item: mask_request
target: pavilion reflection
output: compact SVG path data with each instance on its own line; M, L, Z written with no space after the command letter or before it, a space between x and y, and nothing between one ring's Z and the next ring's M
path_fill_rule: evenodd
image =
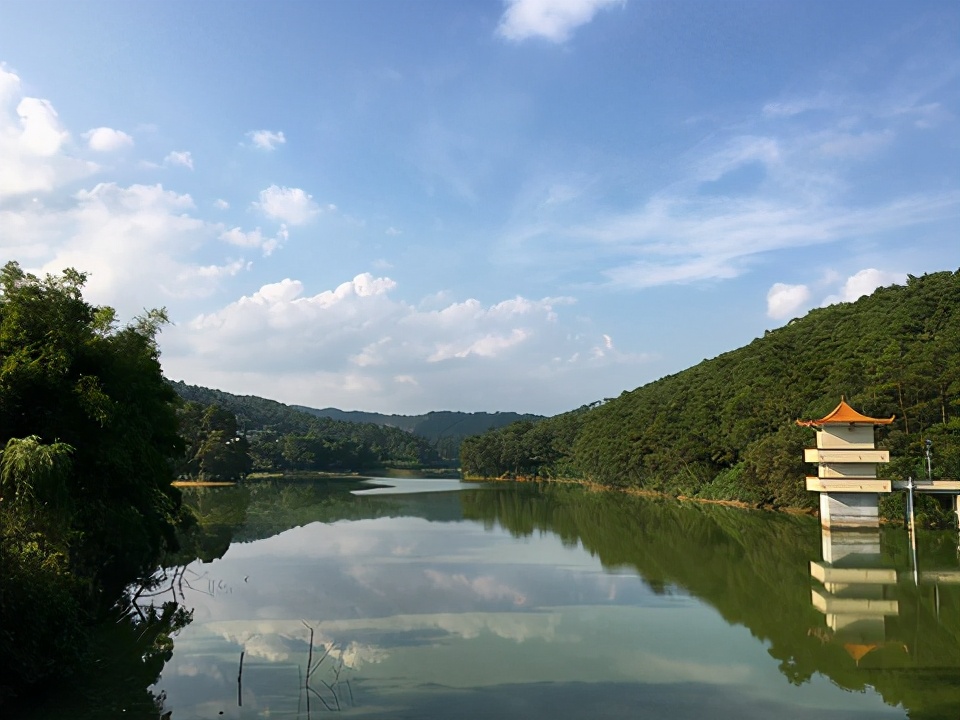
M811 589L812 606L823 614L826 626L818 633L823 641L841 645L858 667L894 668L948 667L960 670L960 651L946 654L921 651L939 634L950 634L940 615L942 592L954 600L960 590L960 569L955 564L945 567L918 569L916 552L912 555L909 568L898 566L891 557L881 551L881 532L878 528L822 529L822 560L810 562L810 575L816 582Z

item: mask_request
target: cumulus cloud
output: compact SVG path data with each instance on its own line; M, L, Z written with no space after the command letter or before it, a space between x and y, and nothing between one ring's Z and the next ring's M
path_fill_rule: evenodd
M285 144L286 140L283 131L276 132L268 130L255 130L247 133L247 136L254 147L269 151L275 150L278 145Z
M28 271L58 273L68 266L89 274L84 296L93 303L112 305L127 319L150 307L168 306L174 313L194 298L211 295L227 280L246 271L251 265L241 257L215 255L224 226L199 218L192 196L155 185L103 182L77 189L75 183L101 168L70 155L78 149L50 101L24 96L19 76L0 65L0 257L17 259ZM86 141L82 151L109 152L134 144L130 134L108 127L96 127L80 135ZM247 237L242 246L268 252L285 239L285 227L273 237ZM193 165L188 152L170 154L167 164Z
M34 192L47 192L95 172L98 166L70 156L67 151L71 135L62 125L54 106L47 100L23 95L19 76L0 66L0 198Z
M845 280L838 293L830 295L823 300L822 306L843 302L853 302L862 297L870 294L878 288L896 284L903 284L906 280L906 273L885 271L874 268L868 268L859 271Z
M562 311L575 301L570 297L512 298L488 304L474 298L458 301L436 297L418 304L395 297L400 290L393 278L362 273L332 289L309 295L303 282L290 278L267 284L214 312L201 314L164 334L164 360L173 377L190 377L193 382L304 404L412 412L450 406L478 409L512 409L522 396L526 402L567 408L623 388L631 381L621 379L648 359L616 351L612 340L597 332L580 332L585 321ZM565 381L572 376L582 377L576 384Z
M796 312L807 304L811 296L810 289L804 284L792 285L781 283L775 283L767 293L767 314L769 318L780 319L794 316Z
M528 333L520 328L513 328L508 335L498 334L488 334L476 339L471 339L465 343L441 343L433 353L427 357L427 362L436 362L453 358L463 358L473 355L481 357L493 357L527 339Z
M308 222L321 213L320 208L310 195L300 188L289 188L272 185L259 193L259 202L252 203L254 207L269 217L282 221L291 225L301 225Z
M187 299L206 296L215 291L223 280L243 272L250 266L240 258L225 259L221 262L198 262L192 259L200 247L215 246L223 227L196 218L194 202L189 195L166 190L160 185L134 185L123 187L115 183L102 183L59 201L56 208L46 208L40 203L13 210L0 210L0 256L17 257L40 272L58 273L66 267L72 267L90 274L84 296L93 303L113 305L125 318L143 312L144 307L167 306L174 308Z
M222 199L218 199L213 202L213 206L219 210L224 210L229 209L230 205L226 200Z
M41 99L26 97L17 105L17 112L21 122L20 145L29 154L47 157L54 155L58 152L63 144L69 137L69 133L62 129L60 125L58 115L49 101Z
M91 130L83 134L83 138L87 140L88 146L91 149L100 152L113 152L124 148L133 146L134 142L132 137L127 133L107 127L100 127Z
M623 0L506 0L506 8L497 29L497 34L508 40L519 41L533 37L541 37L556 43L565 42L576 28L591 21L596 13L604 8L623 4Z
M905 282L906 273L884 271L873 268L867 268L859 271L853 275L845 278L833 271L828 271L822 281L818 283L819 287L840 287L837 291L824 298L820 305L823 307L841 302L853 302L862 297L870 294L877 288ZM795 316L809 305L812 294L810 287L804 284L793 285L776 282L767 293L767 316L774 319L782 319Z
M171 151L164 159L164 164L168 166L178 166L187 168L193 170L194 168L192 155L190 151Z

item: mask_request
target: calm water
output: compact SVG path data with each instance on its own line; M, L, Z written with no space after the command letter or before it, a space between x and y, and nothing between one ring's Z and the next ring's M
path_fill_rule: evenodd
M188 499L203 519L184 554L185 568L172 574L157 602L174 598L193 610L192 620L172 637L172 653L161 632L155 645L163 650L139 676L156 682L139 699L155 697L174 720L202 718L313 718L333 713L361 717L402 718L960 718L960 572L956 532L921 535L916 575L904 530L824 538L813 519L531 485L463 486L451 481L399 480L395 488L378 490L350 481L189 490ZM138 711L132 696L102 712Z

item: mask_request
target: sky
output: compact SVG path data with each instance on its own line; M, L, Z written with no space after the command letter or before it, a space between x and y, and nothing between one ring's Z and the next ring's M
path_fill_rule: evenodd
M911 1L410 0L83 2L0 0L0 261L14 260L38 276L72 267L88 274L85 297L129 320L149 308L166 307L171 321L159 337L163 370L170 379L302 405L409 414L440 410L558 413L626 391L743 345L815 307L849 300L912 276L960 267L960 3Z

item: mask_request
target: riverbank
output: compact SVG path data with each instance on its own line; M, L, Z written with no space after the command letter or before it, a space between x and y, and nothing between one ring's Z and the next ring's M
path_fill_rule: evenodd
M634 496L667 498L685 502L719 505L748 510L756 510L783 513L793 515L819 517L819 510L814 507L800 507L747 502L729 499L704 498L684 495L676 495L640 488L611 486L587 480L566 478L560 479L525 476L487 478L464 473L463 480L467 482L536 482L577 485L591 492L614 492ZM920 495L917 499L917 526L926 529L948 529L956 527L955 515L939 506L932 495ZM901 494L891 493L881 498L881 513L879 521L882 525L905 527L905 505Z
M740 508L746 510L758 510L776 512L782 512L790 514L819 516L818 510L810 508L801 508L763 504L754 504L736 500L701 498L695 496L675 495L652 490L632 487L621 487L611 486L587 480L566 478L562 479L520 476L513 478L503 477L487 478L471 475L464 475L463 480L469 482L537 482L576 485L592 492L612 492L641 497L653 497L674 499L683 502L692 502Z
M171 482L171 486L179 488L192 487L227 487L236 485L237 483L233 481L211 481L189 480L179 480Z

